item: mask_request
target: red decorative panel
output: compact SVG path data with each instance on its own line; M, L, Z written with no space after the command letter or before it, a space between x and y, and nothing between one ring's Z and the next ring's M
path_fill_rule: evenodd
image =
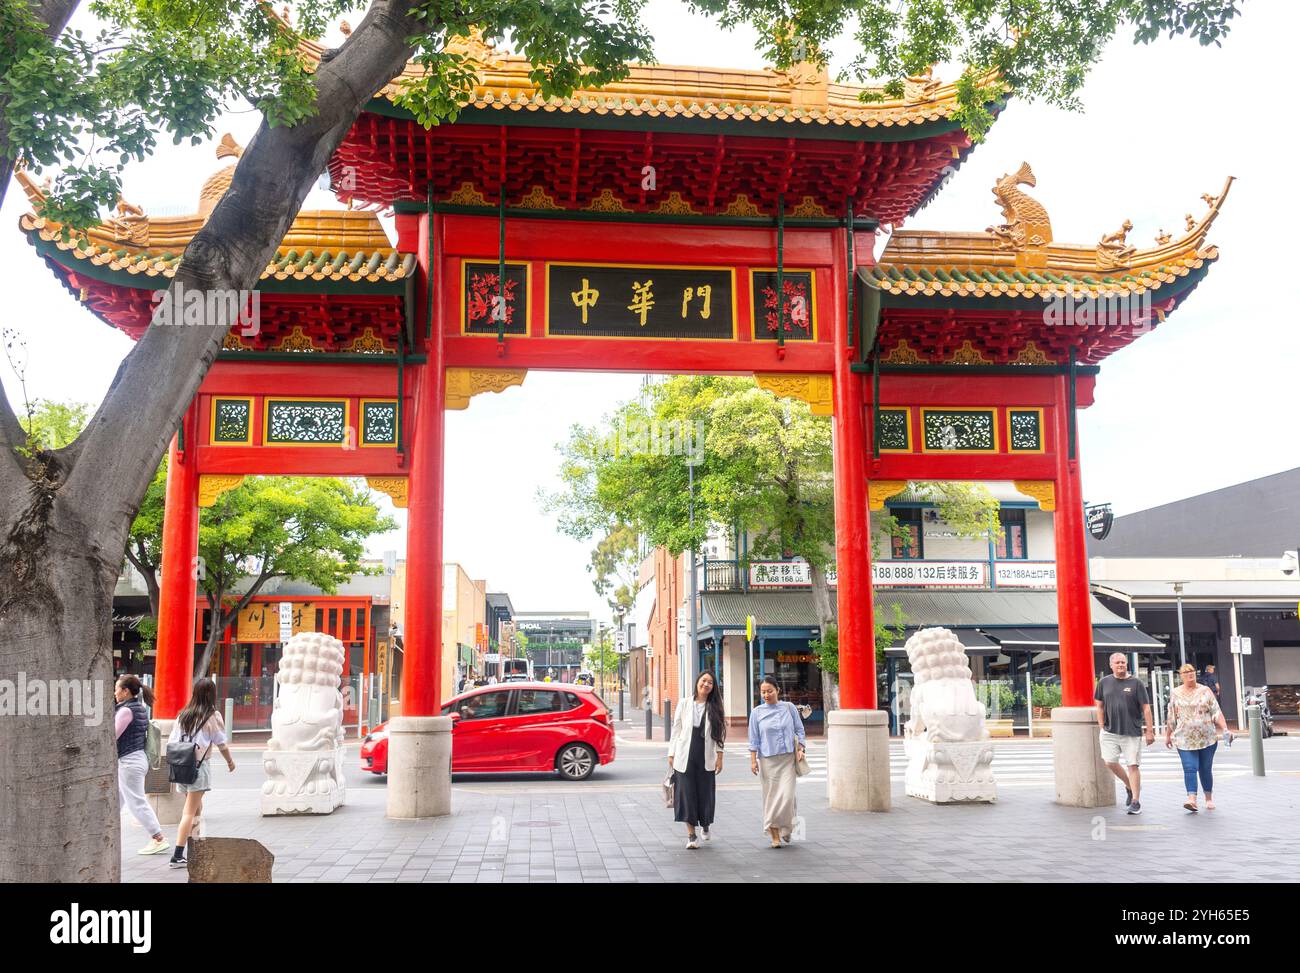
M396 201L425 201L431 183L435 201L497 204L503 186L508 207L516 205L537 186L564 208L587 209L607 191L625 208L634 212L683 211L711 214L726 212L742 196L764 216L776 215L778 195L784 194L787 214L803 205L802 215L842 216L846 197L853 196L856 211L888 223L900 223L918 205L969 142L964 133L956 132L910 141L880 143L743 136L725 136L452 124L425 133L414 122L366 113L359 118L334 155L329 168L340 199L387 206ZM653 167L654 188L646 186L646 166ZM743 203L734 213L745 216Z

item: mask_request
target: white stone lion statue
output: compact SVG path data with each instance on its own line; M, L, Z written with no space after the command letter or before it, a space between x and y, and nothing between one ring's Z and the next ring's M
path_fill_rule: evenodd
M994 752L984 723L985 709L975 696L971 670L962 644L950 630L935 627L917 631L904 645L915 677L910 698L912 716L904 726L904 746L908 761L904 784L907 795L939 803L996 801L996 786L991 767Z
M272 735L262 756L267 777L262 789L262 815L314 813L328 814L343 803L345 794L343 771L343 701L339 686L345 660L343 643L327 634L305 632L294 635L285 646L276 679L278 692L272 714Z

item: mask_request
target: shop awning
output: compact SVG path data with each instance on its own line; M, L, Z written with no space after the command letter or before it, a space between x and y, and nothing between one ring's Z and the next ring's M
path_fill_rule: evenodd
M1094 626L1092 632L1095 652L1123 649L1140 652L1156 653L1165 651L1166 645L1132 626ZM1059 630L1054 627L1043 627L991 629L986 633L1006 649L1017 650L1032 646L1059 646Z
M997 644L975 629L958 627L951 629L970 656L998 656L1001 650ZM920 629L914 627L904 628L902 640L896 640L894 645L885 650L885 656L905 657L905 641Z

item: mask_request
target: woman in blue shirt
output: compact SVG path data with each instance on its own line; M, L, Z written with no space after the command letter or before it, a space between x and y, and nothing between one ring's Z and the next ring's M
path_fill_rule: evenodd
M779 701L779 690L773 678L767 677L762 680L759 691L764 702L751 711L749 722L749 744L752 774L760 775L763 795L764 827L771 839L771 848L780 848L783 841L789 843L797 812L796 799L796 761L803 759L806 743L806 734L799 714L793 704Z

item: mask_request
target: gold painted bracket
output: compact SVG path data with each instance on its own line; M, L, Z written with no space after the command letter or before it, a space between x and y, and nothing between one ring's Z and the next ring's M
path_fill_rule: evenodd
M508 387L522 385L528 369L509 369L447 368L446 373L446 390L445 409L450 410L462 410L468 407L471 398L475 395L487 392L499 393Z
M1056 510L1055 493L1055 485L1053 481L1014 481L1015 490L1036 500L1041 510L1052 512Z
M245 475L233 475L201 474L199 478L198 491L198 507L203 508L212 507L220 495L241 485L245 479Z
M368 486L380 492L387 494L392 500L395 507L405 509L408 505L408 491L409 479L405 477L368 477L365 478Z
M886 500L904 491L908 485L908 481L873 480L868 482L868 510L882 510Z
M759 388L770 391L779 397L797 398L810 404L812 415L833 416L833 390L832 377L828 374L755 373L755 378Z

